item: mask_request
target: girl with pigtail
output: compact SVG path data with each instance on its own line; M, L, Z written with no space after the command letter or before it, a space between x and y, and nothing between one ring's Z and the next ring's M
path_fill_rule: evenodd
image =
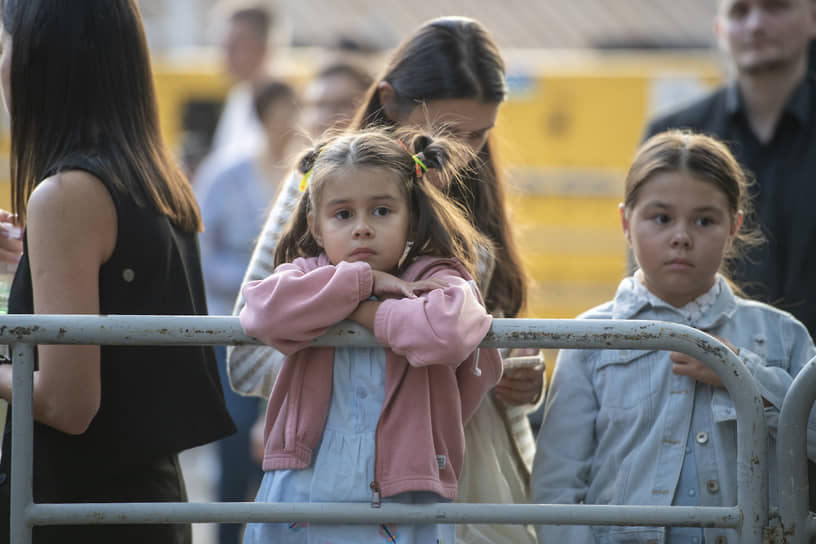
M299 160L302 193L295 214L276 249L274 272L265 279L248 283L242 291L247 303L239 317L245 331L286 355L269 399L264 432L263 481L256 500L266 502L394 502L417 504L454 500L464 453L464 426L484 396L501 379L502 363L497 350L478 348L492 321L473 282L479 248L490 248L459 208L437 188L457 182L473 155L465 144L411 130L370 129L342 134L319 144ZM455 525L315 525L303 523L248 524L244 542L318 543L401 542L455 542ZM372 330L382 347L310 347L311 341L345 318Z
M368 90L350 125L351 131L380 126L394 130L409 126L444 125L475 154L460 183L442 189L448 199L463 206L472 225L490 240L489 251L480 251L478 283L488 310L495 317L515 318L523 316L528 282L513 234L514 228L506 196L506 186L493 128L498 125L500 109L508 94L505 67L498 44L483 23L467 17L447 16L428 20L406 36ZM544 363L528 368L506 368L501 381L485 398L465 428L467 448L456 501L482 503L529 503L529 474L536 446L528 416L542 399L544 387ZM280 369L283 355L266 345L228 346L228 373L231 387L240 394L268 397ZM298 203L300 176L292 175L284 180L255 246L243 283L267 277L274 268L274 254L282 232ZM533 527L518 524L460 524L457 529L458 544L535 544L536 538ZM245 302L239 293L234 312L237 316ZM514 355L531 354L515 349Z

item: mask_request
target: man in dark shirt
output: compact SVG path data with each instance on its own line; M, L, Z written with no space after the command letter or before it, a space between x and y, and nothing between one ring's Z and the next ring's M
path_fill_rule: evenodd
M728 53L734 68L734 80L703 99L682 110L650 122L647 137L669 128L686 128L716 136L728 144L742 165L756 179L752 189L755 212L753 226L759 227L768 242L744 255L736 265L733 277L751 297L766 301L791 312L806 325L812 336L816 330L816 182L816 77L808 68L808 48L816 33L816 0L719 0L715 28L721 45Z

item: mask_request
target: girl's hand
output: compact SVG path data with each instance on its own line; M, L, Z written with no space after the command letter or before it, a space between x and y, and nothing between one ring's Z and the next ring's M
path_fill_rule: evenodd
M0 209L0 270L11 272L15 270L23 251L22 235L21 228L14 225L15 216L7 211Z
M372 270L373 285L372 286L372 294L380 298L416 298L416 294L434 289L447 287L447 282L436 278L431 278L420 280L413 282L407 282L391 274L382 271Z
M544 362L534 367L525 367L505 370L502 378L493 390L497 399L508 405L529 405L536 404L540 399L543 391L545 368ZM513 351L512 356L530 356L539 355L539 350L532 350L522 349Z
M714 371L706 365L697 359L685 354L677 352L670 352L670 358L674 363L672 369L673 373L680 375L687 376L701 382L724 389L724 385ZM724 344L736 354L738 349L725 339L712 335Z

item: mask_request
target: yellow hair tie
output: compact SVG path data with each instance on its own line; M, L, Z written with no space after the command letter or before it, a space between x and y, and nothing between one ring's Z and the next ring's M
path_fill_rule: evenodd
M299 185L299 191L303 193L306 189L308 185L309 178L311 174L312 170L311 169L302 175Z
M415 163L415 172L417 178L421 178L423 171L427 171L429 169L427 167L419 157L418 154L412 154L407 147L402 141L398 139L398 142L404 151L406 151L411 157Z
M422 177L422 172L429 170L427 167L418 156L417 154L413 154L412 158L416 164L416 174L417 178Z

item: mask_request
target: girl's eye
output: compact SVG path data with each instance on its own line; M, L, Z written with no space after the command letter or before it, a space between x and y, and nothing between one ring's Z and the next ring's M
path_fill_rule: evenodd
M707 226L714 224L714 220L712 218L708 217L702 217L697 220L697 224L704 227Z
M666 214L658 214L653 217L654 221L659 224L665 224L669 222L670 220L669 216Z
M344 220L349 218L351 217L351 213L347 210L339 210L335 212L334 217L338 219Z
M375 208L373 214L376 216L383 217L391 213L390 209L384 206L380 206L380 207Z

